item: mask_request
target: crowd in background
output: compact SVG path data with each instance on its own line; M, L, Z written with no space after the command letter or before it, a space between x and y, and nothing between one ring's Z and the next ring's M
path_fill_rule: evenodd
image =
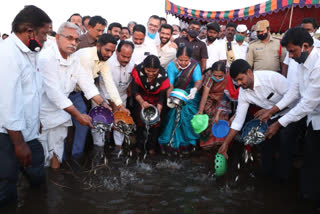
M0 204L17 198L16 186L18 174L21 169L32 184L37 185L43 183L44 167L58 169L66 158L79 163L90 143L92 159L104 160L106 148L111 145L114 153L119 154L124 148L125 134L116 129L105 132L98 131L93 126L89 111L97 106L101 106L134 122L137 128L132 132L136 142L134 150L136 154L174 154L187 158L194 150L206 150L213 152L213 147L228 160L228 150L241 131L245 123L254 118L264 121L269 125L264 142L256 146L261 154L261 175L272 177L281 182L287 182L293 174L292 162L298 148L303 148L303 165L301 169L300 185L303 197L314 200L320 205L320 146L319 142L320 132L320 42L314 35L319 26L314 18L304 18L299 26L289 29L281 39L273 37L270 32L271 24L268 20L260 20L249 30L246 25L231 23L222 26L215 22L204 24L196 20L190 21L187 28L168 24L165 19L155 15L150 16L145 25L131 21L125 26L117 22L109 23L101 16L82 16L77 13L73 14L61 24L56 33L52 29L52 21L45 12L34 6L27 6L13 19L11 35L3 34L0 46ZM139 112L153 105L159 113L159 120L147 129ZM218 138L212 134L211 127L220 120L229 122L230 130L226 137ZM187 102L179 109L170 97L173 92L184 98ZM209 125L204 127L201 115L207 115ZM200 119L195 127L191 122L195 117ZM66 149L66 145L71 145L70 154Z

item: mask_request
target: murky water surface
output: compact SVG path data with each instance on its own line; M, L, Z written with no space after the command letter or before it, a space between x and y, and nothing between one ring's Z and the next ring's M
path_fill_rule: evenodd
M126 157L117 158L117 155L113 155L96 166L80 170L75 167L71 170L68 165L57 171L48 170L47 191L29 189L27 184L22 183L19 188L20 197L18 205L13 205L0 210L0 214L13 213L27 213L56 214L73 213L77 214L92 213L133 214L137 213L196 214L208 213L217 214L221 213L234 214L244 214L271 213L276 214L311 213L311 205L299 199L296 180L288 184L278 184L267 178L256 177L245 169L237 170L237 163L229 165L227 175L217 178L212 173L212 160L205 155L192 157L187 159L169 158L162 156L148 157L144 160L138 160L132 157L128 162ZM235 182L237 176L239 176L237 182Z

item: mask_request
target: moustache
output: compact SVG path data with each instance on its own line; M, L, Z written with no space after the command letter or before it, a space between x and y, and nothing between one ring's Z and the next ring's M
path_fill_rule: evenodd
M75 51L77 47L74 45L68 45L67 48L71 48Z

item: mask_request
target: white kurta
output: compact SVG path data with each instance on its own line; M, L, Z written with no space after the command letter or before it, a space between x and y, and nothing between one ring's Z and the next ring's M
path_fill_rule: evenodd
M52 158L53 153L55 153L59 160L62 161L64 138L62 137L67 135L67 127L72 125L71 115L64 110L65 108L70 107L72 103L68 96L75 88L76 84L79 85L88 100L99 94L98 90L94 84L93 80L90 76L82 67L79 60L76 56L71 55L66 59L62 58L60 53L56 44L55 44L42 51L39 56L39 66L43 78L44 88L44 92L42 96L42 99L40 115L41 122L43 126L43 133L39 139L43 146L45 151L47 150L49 154L45 158L47 160ZM52 136L51 131L58 137L49 137Z

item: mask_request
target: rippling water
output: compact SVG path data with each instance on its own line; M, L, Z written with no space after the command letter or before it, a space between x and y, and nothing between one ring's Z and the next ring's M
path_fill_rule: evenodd
M284 185L272 183L269 179L256 178L245 170L237 170L236 164L230 165L226 176L216 178L212 170L211 160L203 157L194 157L187 159L169 159L162 156L148 157L144 160L129 159L122 157L118 158L115 156L97 166L80 171L75 171L67 167L57 171L48 170L47 191L39 190L30 190L24 182L19 186L20 197L18 206L13 205L5 209L0 209L0 213L44 213L53 214L74 213L78 214L91 213L114 213L125 214L146 213L187 214L218 213L238 214L277 213L281 214L298 213L311 213L310 206L305 202L300 201L297 196L297 181ZM234 179L240 174L237 183Z

